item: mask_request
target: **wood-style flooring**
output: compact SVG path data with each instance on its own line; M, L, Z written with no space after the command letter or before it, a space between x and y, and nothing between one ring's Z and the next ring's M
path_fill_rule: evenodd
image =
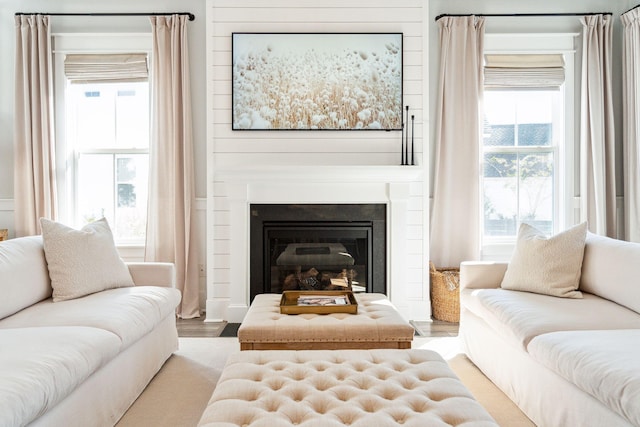
M199 318L191 319L177 319L178 336L182 337L219 337L227 322L205 322L205 315ZM412 325L416 328L418 336L444 337L453 336L458 336L459 324L446 322L437 320L431 322L423 321L411 321Z

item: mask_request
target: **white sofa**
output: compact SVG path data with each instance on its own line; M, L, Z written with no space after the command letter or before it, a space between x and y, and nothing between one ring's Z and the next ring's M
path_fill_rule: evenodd
M129 263L128 267L135 286L110 289L66 301L53 302L51 284L41 236L33 236L0 242L0 426L112 426L118 421L178 346L175 311L181 296L175 285L173 263Z
M527 414L533 422L542 427L591 426L597 427L640 426L640 245L590 234L586 238L579 287L584 297L580 299L565 298L499 288L508 264L484 262L462 262L460 271L461 299L460 335L467 356Z

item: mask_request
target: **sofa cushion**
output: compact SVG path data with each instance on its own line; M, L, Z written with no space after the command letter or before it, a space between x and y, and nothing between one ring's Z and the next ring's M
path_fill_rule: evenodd
M0 296L0 319L13 314L22 309L50 297L52 292L42 244L41 236L30 236L0 242Z
M524 349L533 338L539 335L552 332L568 330L596 330L640 328L640 315L622 306L591 294L584 293L584 298L580 299L558 298L527 292L512 291L503 289L465 290L461 299L464 307L486 321L496 332Z
M523 222L519 229L516 246L502 281L501 287L505 289L524 291L560 297L581 298L582 294L578 290L584 252L584 248L587 229L586 223L579 224L554 236L547 238L541 231Z
M60 402L94 372L111 360L118 352L121 347L121 340L112 333L99 329L84 327L47 327L43 328L0 329L0 408L0 426L21 426L26 425Z
M32 306L8 318L0 320L0 328L42 327L47 326L88 326L103 329L111 332L121 339L123 347L127 347L150 331L162 320L169 315L174 315L176 307L180 301L181 294L177 289L149 286L132 287L112 289L75 299L53 303L51 299L46 300Z
M629 421L633 425L640 426L640 329L630 330L568 331L541 335L533 339L528 347L529 354L537 361L594 397Z
M115 246L112 234L106 219L101 219L86 225L80 230L76 230L65 225L42 218L41 223L44 249L53 291L53 301L56 302L76 298L107 289L130 286L134 285L132 278L127 267L119 255Z
M586 242L580 287L583 291L593 293L620 304L640 313L640 263L640 244L618 240L589 233Z

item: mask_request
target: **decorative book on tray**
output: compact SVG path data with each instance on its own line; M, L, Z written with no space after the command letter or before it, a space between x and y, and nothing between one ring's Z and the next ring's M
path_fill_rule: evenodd
M317 314L344 313L357 314L357 304L352 291L284 291L282 295L280 306L280 312L283 314L292 314L313 313Z

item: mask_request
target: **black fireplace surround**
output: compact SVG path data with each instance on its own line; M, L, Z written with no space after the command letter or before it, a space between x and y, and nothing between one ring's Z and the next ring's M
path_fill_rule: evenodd
M386 293L386 204L250 204L250 290L251 302L256 295L264 293L279 293L285 290L321 290L350 288L355 291Z

